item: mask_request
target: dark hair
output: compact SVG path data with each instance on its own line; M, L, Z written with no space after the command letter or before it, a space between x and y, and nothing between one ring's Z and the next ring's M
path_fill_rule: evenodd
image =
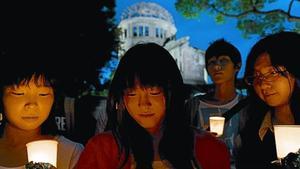
M168 160L176 168L184 168L188 169L192 167L191 161L193 157L193 133L189 126L187 117L184 111L184 98L183 91L184 89L182 77L175 61L166 49L154 43L137 44L128 50L122 58L119 64L112 81L107 102L108 122L108 128L112 130L115 138L119 144L120 152L125 152L125 159L120 166L121 169L128 159L129 152L132 152L138 169L152 168L152 163L154 154L151 135L132 118L128 113L124 105L123 98L123 94L126 89L134 86L136 78L144 86L148 86L157 85L163 88L166 98L166 114L163 123L163 134L159 146L159 152L162 158Z
M299 34L295 32L289 32L283 31L281 32L269 35L262 39L257 42L252 48L249 54L248 55L246 65L245 76L248 76L253 74L254 65L256 60L260 54L264 53L268 53L270 56L271 61L274 66L278 66L279 65L284 66L287 70L298 78L300 78L300 71L296 63L297 63L296 59L298 58L294 55L296 55L300 53L300 49L296 44L300 44L300 34Z
M231 60L234 64L234 66L238 66L238 64L241 64L241 55L238 49L233 45L224 39L219 39L215 41L214 41L207 49L205 53L205 58L206 70L207 68L207 63L210 58L214 57L218 57L224 55L229 56Z
M37 51L32 53L27 58L26 55L27 54L25 51L20 52L7 52L1 51L1 57L5 57L7 62L1 64L1 66L7 65L5 67L1 67L0 74L0 96L1 100L0 105L0 111L3 115L3 119L0 126L0 138L4 131L5 125L7 121L5 117L5 113L3 111L3 104L2 100L4 88L11 85L17 85L23 84L27 85L32 77L34 78L36 85L40 85L38 82L38 78L42 76L45 80L43 85L50 86L55 90L58 82L56 76L57 71L53 70L54 67L51 69L52 64L51 64L45 60L38 59L42 55L37 55ZM54 113L50 113L49 117L47 119L41 126L41 134L49 134L53 135L57 134L57 128L55 120ZM23 52L24 56L20 55Z
M299 69L296 68L297 65L295 61L296 56L294 55L300 54L300 48L295 44L300 44L300 34L293 32L280 32L278 33L272 34L265 37L258 41L252 48L248 55L246 64L245 77L253 76L254 72L254 66L257 59L260 55L264 53L268 53L272 64L275 67L280 66L284 66L289 73L299 78ZM295 118L296 123L300 124L300 107L298 103L300 99L300 89L296 81L294 89L291 98L290 97L291 103L291 108ZM266 112L272 109L258 97L254 90L253 86L248 86L248 92L249 96L253 97L253 104L256 106L250 106L255 110L249 110L249 113L253 114L255 113L250 113L256 111L259 106L264 110L264 113L260 113L263 117Z

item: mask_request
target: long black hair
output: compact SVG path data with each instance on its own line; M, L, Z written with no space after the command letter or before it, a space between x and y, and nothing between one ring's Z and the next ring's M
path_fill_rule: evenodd
M135 81L137 78L143 86L159 86L163 88L166 99L166 114L162 125L162 137L159 144L159 152L161 158L167 160L176 168L188 169L192 167L194 135L189 126L187 117L184 111L184 89L182 77L175 61L166 49L154 43L147 43L145 44L138 44L128 50L122 58L115 73L110 89L107 103L108 123L108 127L112 132L119 145L120 153L125 153L125 160L121 162L120 167L121 169L128 159L130 153L132 153L137 165L137 169L143 169L152 168L152 163L154 156L153 144L151 135L130 116L124 105L123 94L126 89L134 87Z
M283 31L278 33L272 34L265 37L258 41L252 48L248 55L246 64L245 77L253 76L254 70L254 65L257 59L260 55L264 53L268 53L273 67L284 66L289 73L297 79L299 79L299 69L296 64L295 59L300 53L300 48L295 44L300 44L300 34L293 32L287 32ZM255 92L253 86L248 86L248 93L251 98L251 105L249 105L249 115L253 120L257 122L262 120L265 114L270 110L273 109L260 99ZM295 119L296 124L300 124L300 107L298 103L300 99L300 90L299 85L296 80L290 99L291 109ZM255 112L260 111L260 114Z

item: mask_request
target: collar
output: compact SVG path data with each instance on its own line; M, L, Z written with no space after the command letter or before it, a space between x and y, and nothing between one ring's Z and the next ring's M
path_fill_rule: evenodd
M265 116L259 129L259 134L258 132L261 141L263 141L264 137L269 129L270 131L274 132L273 129L273 124L271 114L270 112L267 112Z

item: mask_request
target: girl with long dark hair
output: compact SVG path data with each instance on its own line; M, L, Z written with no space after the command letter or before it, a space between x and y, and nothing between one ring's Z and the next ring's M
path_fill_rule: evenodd
M107 103L108 123L108 128L110 131L100 134L90 139L76 167L84 169L88 168L115 169L119 168L154 169L162 168L169 169L173 168L182 169L202 168L205 169L229 169L229 153L224 143L218 140L212 135L205 133L195 133L189 126L189 117L184 111L184 89L182 77L175 61L166 49L154 43L148 43L146 44L139 44L128 50L122 58L115 73L110 89Z

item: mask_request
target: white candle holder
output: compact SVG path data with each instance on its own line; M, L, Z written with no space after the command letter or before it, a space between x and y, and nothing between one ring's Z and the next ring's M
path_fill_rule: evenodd
M217 137L219 137L223 135L223 134L225 119L224 117L216 116L213 116L209 117L209 119L210 131L213 132L217 133Z
M36 163L37 162L49 163L55 167L57 167L57 148L58 142L54 140L39 140L37 141L33 141L26 144L27 149L28 161L28 162L32 161Z
M274 125L274 131L276 147L277 157L279 159L281 159L291 152L296 152L299 150L300 146L300 125Z

